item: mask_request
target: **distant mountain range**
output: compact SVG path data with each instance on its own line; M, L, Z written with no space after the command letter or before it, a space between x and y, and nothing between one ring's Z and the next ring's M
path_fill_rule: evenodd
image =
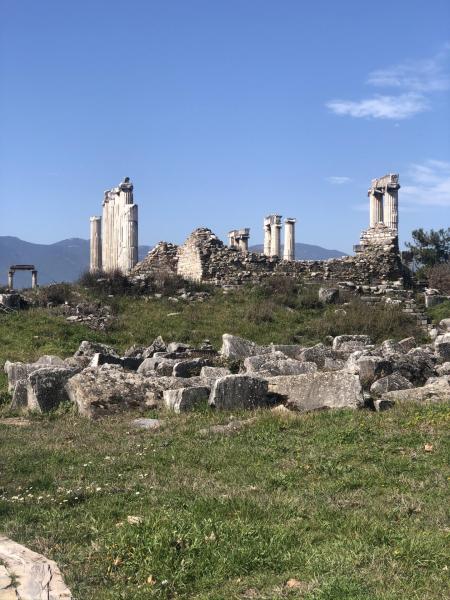
M89 241L78 238L67 239L53 244L37 244L24 241L16 237L0 236L0 284L5 285L7 281L7 273L10 266L14 264L34 264L38 271L38 283L45 284L64 281L73 283L89 266ZM318 260L343 256L346 254L335 250L330 250L314 245L300 243L296 245L296 258ZM16 288L29 287L31 283L31 274L27 272L16 272L14 282ZM139 257L140 261L149 251L151 246L139 246ZM254 252L262 252L263 245L255 245L249 249Z
M76 281L82 273L89 268L89 261L90 245L89 240L74 238L64 240L51 244L37 244L24 241L16 237L0 236L0 284L6 285L8 268L14 264L34 264L38 271L38 283L45 284L64 281L69 282ZM30 287L31 283L31 274L27 272L16 272L14 279L15 288ZM139 259L143 258L151 248L150 246L139 246Z
M323 260L331 258L338 258L346 255L346 253L336 250L327 249L320 246L301 243L295 243L295 255L297 260ZM249 250L253 252L263 252L263 244L259 245L250 246ZM283 245L281 245L281 253L283 253Z

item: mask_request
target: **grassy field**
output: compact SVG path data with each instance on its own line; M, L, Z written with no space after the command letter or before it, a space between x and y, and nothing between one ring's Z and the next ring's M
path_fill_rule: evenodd
M5 377L0 378L0 422L0 531L57 561L77 600L128 600L190 598L207 600L301 598L308 600L437 600L449 596L448 569L448 430L450 411L448 406L403 406L381 415L365 411L337 411L285 417L267 411L233 415L239 419L254 419L230 435L203 432L211 425L230 421L230 414L201 411L182 416L151 412L146 415L163 419L163 428L153 432L137 430L130 423L136 415L128 414L93 423L77 416L69 406L45 416L31 415L25 427L11 423ZM107 333L95 332L42 308L0 317L0 364L8 360L32 360L45 353L70 356L83 338L110 343L122 350L133 343L149 344L160 333L166 339L197 343L208 337L217 348L223 332L235 333L262 343L312 343L340 333L369 333L375 340L421 334L410 319L394 308L372 308L356 303L346 306L346 316L316 305L310 293L293 297L291 292L265 293L243 290L227 296L216 292L206 303L174 303L169 300L117 297L111 300L117 320ZM436 318L450 315L441 308Z
M180 416L162 415L165 425L158 433L132 429L130 414L93 423L67 412L41 418L33 417L28 427L0 425L1 456L0 491L1 530L16 540L56 560L78 600L138 600L150 598L200 598L204 599L291 598L339 600L439 600L450 595L448 572L448 444L449 406L410 406L379 414L363 411L324 412L293 417L282 417L260 412L235 416L256 419L231 435L201 433L209 424L228 421L230 415L201 412ZM288 579L297 579L297 587L286 587Z

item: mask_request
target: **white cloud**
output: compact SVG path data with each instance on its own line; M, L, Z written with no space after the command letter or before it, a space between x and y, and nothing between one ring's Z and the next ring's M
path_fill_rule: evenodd
M342 185L350 182L353 180L349 177L345 176L329 176L331 177L327 177L327 181L330 183L337 185Z
M450 89L450 70L449 66L450 48L450 43L446 43L436 55L429 59L414 61L410 60L393 66L373 71L369 75L367 83L380 88L396 88L401 92L397 95L377 95L360 100L334 100L327 103L327 107L337 115L347 115L357 118L370 118L403 120L430 109L430 97L433 93L446 91Z
M450 207L450 162L435 160L430 159L421 164L412 164L405 178L406 183L401 187L401 202L432 206Z
M407 61L403 63L375 71L370 74L368 79L368 83L379 87L394 87L411 90L417 92L426 92L443 91L450 88L450 75L447 64L450 50L450 44L445 44L441 51L433 57L429 59L414 61Z
M428 105L425 99L422 95L414 93L409 93L396 96L377 96L359 101L333 100L327 104L328 108L333 112L339 115L349 115L358 118L375 118L403 120L428 109Z

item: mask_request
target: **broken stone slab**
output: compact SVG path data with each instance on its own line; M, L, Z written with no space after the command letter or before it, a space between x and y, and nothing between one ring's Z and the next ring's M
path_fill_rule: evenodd
M361 356L356 362L357 370L361 384L367 390L375 381L390 375L393 371L392 363L384 358L379 356Z
M18 381L26 381L29 374L44 367L44 365L33 363L14 362L6 361L4 366L4 370L7 376L8 380L8 390L10 393L13 392Z
M91 367L98 367L104 364L113 364L122 365L122 361L120 357L109 354L105 354L98 352L93 355L88 366Z
M301 354L306 347L296 344L271 344L270 347L272 353L281 352L289 358L295 359L297 360L301 360Z
M131 409L156 407L154 389L150 381L137 373L126 371L115 365L105 365L99 368L88 367L80 373L70 378L66 384L66 390L70 400L76 404L80 414L92 418L96 418Z
M335 358L329 357L325 357L324 359L324 363L322 369L324 371L338 371L343 370L346 366L346 361L342 359ZM310 363L306 363L304 364L308 364Z
M325 304L332 304L337 302L339 298L339 288L332 288L322 287L319 288L318 297L319 301Z
M450 362L446 362L441 365L439 365L436 367L436 371L438 375L442 376L443 375L450 375Z
M27 379L27 392L26 409L31 411L48 412L58 407L61 403L70 401L65 388L67 381L77 373L77 369L65 367L44 367L30 374Z
M211 434L231 435L241 430L252 423L257 419L254 417L249 419L244 420L232 419L229 423L222 425L223 424L214 425L204 429L199 430L199 435L204 436Z
M210 392L210 387L204 386L193 386L195 387L182 388L173 390L167 390L163 392L163 397L165 405L168 409L172 410L176 413L186 412L203 405L206 407Z
M355 351L359 350L363 350L368 347L372 345L372 341L370 337L366 335L341 335L335 337L333 341L332 347L334 351L343 354L349 354Z
M203 366L200 372L200 377L209 380L213 380L231 374L231 372L228 368L224 367Z
M203 367L208 366L212 363L206 359L202 358L193 358L193 359L181 361L176 363L173 367L172 372L172 376L177 377L182 377L186 378L194 376L199 376Z
M399 390L387 392L381 396L380 401L385 403L390 402L392 406L398 403L410 402L423 403L444 403L450 401L450 386L445 386L439 383L416 388Z
M247 373L254 373L262 376L291 375L300 374L317 371L317 365L313 362L302 362L288 358L282 352L275 352L269 355L262 355L247 357L244 361L244 367Z
M450 361L450 341L440 341L435 343L435 352L437 359L441 362L445 362Z
M328 408L351 408L355 409L363 405L364 401L361 384L357 375L343 371L334 372L318 372L301 375L273 377L269 379L269 393L276 395L283 399L287 407L300 411L307 411Z
M216 380L213 385L209 399L209 405L221 410L246 409L251 409L262 406L266 406L268 402L267 393L268 389L268 385L267 381L259 377L252 375L227 375Z
M155 353L160 352L167 352L167 347L165 342L161 336L158 336L152 343L149 347L145 348L142 353L142 358L151 358Z
M43 355L34 363L35 365L54 366L62 366L62 367L66 366L65 361L59 357L54 355Z
M56 563L39 554L34 552L4 536L0 534L0 561L4 566L9 576L13 579L14 585L12 591L14 595L10 597L20 600L72 600L72 595L69 589L65 584L61 573ZM11 591L7 586L2 592ZM5 600L8 597L4 594Z
M131 422L132 426L140 429L151 430L157 430L161 428L163 422L159 419L145 418L138 418Z
M382 412L390 409L394 407L395 406L395 402L396 401L387 399L381 398L377 398L379 399L374 400L373 404L376 412Z
M376 381L371 385L370 390L371 395L375 397L381 397L384 393L396 390L408 389L412 389L413 387L412 383L398 372L393 373L381 378Z
M187 344L179 342L172 342L168 344L167 348L167 352L170 353L184 353L188 351L189 350L193 350L193 347Z
M259 346L253 342L240 337L229 334L223 334L222 339L222 345L220 353L223 357L237 360L247 358L245 357L261 354L268 354L272 351L270 347Z
M174 359L168 358L164 355L165 356L154 356L151 358L146 358L142 363L137 370L138 373L142 375L149 376L161 375L162 376L172 376L173 369L176 364L181 361Z
M404 352L408 352L415 348L416 346L416 341L414 337L410 337L400 340L398 343Z
M314 362L319 368L323 368L325 364L325 360L328 358L332 359L336 357L330 347L328 347L321 343L305 349L301 352L300 357L301 360L307 362Z
M445 332L450 332L450 318L444 318L446 319L442 319L439 323L439 329L440 329Z
M427 352L420 349L415 349L405 354L391 356L390 360L392 363L393 371L397 371L404 377L410 381L415 385L423 385L426 380L435 374L435 364L436 358Z
M380 349L381 353L384 358L388 358L393 355L405 353L406 352L400 343L393 339L389 339L382 342Z
M19 380L15 385L10 406L11 410L24 410L27 406L27 379L23 380Z
M75 357L82 356L87 356L93 358L95 354L99 353L104 355L108 355L116 358L120 358L116 350L112 347L105 344L88 341L85 340L80 343L78 350L74 354Z

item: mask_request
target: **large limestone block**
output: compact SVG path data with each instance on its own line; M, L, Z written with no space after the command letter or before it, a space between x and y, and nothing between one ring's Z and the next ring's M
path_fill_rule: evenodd
M197 407L202 405L206 406L209 396L210 388L206 386L196 386L194 387L183 388L172 390L167 390L163 392L164 403L167 408L177 413L190 411Z
M372 345L372 341L370 337L366 335L341 335L335 337L333 341L333 350L342 354L349 354L355 351L360 350L364 350L368 346Z
M325 364L326 358L335 358L332 349L328 347L321 343L320 343L308 348L305 348L302 352L300 357L302 361L309 362L314 362L319 368L323 368Z
M406 389L412 389L413 387L412 383L407 379L397 372L391 374L381 378L376 381L371 385L370 390L371 395L375 397L380 397L385 393L390 391Z
M262 355L247 357L244 361L244 367L247 373L254 373L262 376L291 375L313 372L317 371L317 365L313 362L302 362L288 358L282 352L275 352L269 355Z
M339 297L339 288L333 288L321 287L318 293L318 297L319 301L325 304L332 304L337 302Z
M378 411L394 405L397 403L409 402L426 403L442 403L450 401L450 387L448 382L440 382L442 381L416 388L399 390L386 392L380 397L378 405L375 402L375 407Z
M155 406L155 391L152 381L134 372L126 371L116 365L105 365L99 368L87 368L67 381L66 388L69 398L78 406L79 413L90 418L94 418L141 407Z
M270 346L272 353L277 352L281 352L289 358L295 359L297 360L301 360L301 354L306 347L296 344L287 344L289 345L281 344L273 344Z
M442 342L437 342L435 345L435 351L437 359L441 362L445 362L450 361L450 341L440 341Z
M16 386L17 382L22 381L26 381L28 377L31 373L44 367L46 365L34 363L13 362L7 361L4 366L4 370L7 376L8 380L8 390L10 393L13 392Z
M213 385L209 399L209 404L217 409L226 410L252 409L267 404L267 395L268 385L267 381L259 377L251 375L229 375L216 380Z
M410 381L415 385L423 385L427 379L435 374L435 364L436 358L428 352L418 349L416 349L405 354L394 355L389 358L392 363L393 371L399 372L404 377Z
M364 388L368 388L377 380L391 374L393 370L392 364L390 361L379 356L361 356L356 362L357 370L361 383Z
M86 341L86 340L81 342L79 347L74 355L75 357L82 356L87 356L93 358L95 354L99 353L103 355L108 355L112 357L120 358L116 350L112 347L104 344L94 342Z
M68 379L76 374L77 370L73 368L63 367L44 367L35 371L28 376L27 383L27 409L42 412L47 412L56 408L62 403L69 400L65 387Z
M200 377L209 380L213 380L231 374L231 372L228 368L224 367L205 366L201 368Z
M177 377L183 377L185 378L195 376L199 376L201 371L204 366L210 365L210 361L206 359L202 358L192 358L194 359L185 360L177 362L173 367L172 372L172 376Z
M72 594L65 584L61 573L56 563L39 554L34 552L1 534L0 539L0 563L3 564L9 578L13 578L15 583L13 587L8 587L0 590L0 598L23 600L72 600Z
M447 319L442 319L439 324L439 328L445 332L450 332L450 318L445 318Z
M357 408L363 405L363 397L362 388L357 375L343 371L334 372L319 372L301 375L273 377L269 379L269 393L276 394L284 399L288 407L300 411L306 411L327 408Z
M226 358L237 360L247 358L245 357L261 354L267 354L271 353L271 348L256 345L254 342L229 334L223 334L222 339L222 347L220 353Z

